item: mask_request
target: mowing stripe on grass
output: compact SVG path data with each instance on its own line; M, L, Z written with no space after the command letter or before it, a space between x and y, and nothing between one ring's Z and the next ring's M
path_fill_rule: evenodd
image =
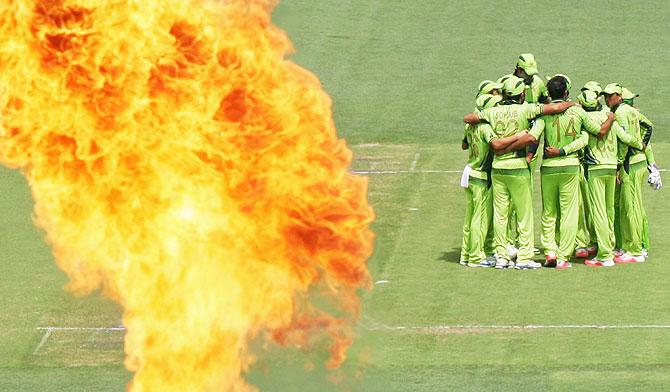
M553 329L572 329L576 330L591 329L670 329L670 325L644 324L605 325L595 324L575 325L577 324L555 325L448 325L426 326L390 326L382 324L376 324L373 326L366 326L359 324L369 331L423 331L446 332L456 332L479 331L486 330L494 332L496 331L501 332L513 330L530 330Z
M408 170L355 170L350 173L357 174L419 174L432 174L455 173L461 174L463 170L441 170L431 169L419 170L412 169ZM670 169L659 169L660 172L666 172ZM536 172L538 173L541 171L537 170Z

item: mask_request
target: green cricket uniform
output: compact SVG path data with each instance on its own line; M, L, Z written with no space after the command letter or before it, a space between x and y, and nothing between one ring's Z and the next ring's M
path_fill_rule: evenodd
M533 75L531 84L526 86L525 93L525 102L530 103L539 103L543 101L548 95L545 83L543 80L543 78L538 75Z
M506 246L510 241L507 235L507 225L510 207L516 212L519 249L516 263L523 264L532 260L534 247L533 232L532 186L529 168L525 160L525 149L518 152L512 152L494 157L492 175L494 223L494 244L496 252L499 256L509 261L510 259ZM511 136L530 127L530 120L542 114L543 104L525 104L507 103L478 112L479 119L488 122L492 126L497 138Z
M629 149L625 144L618 144L618 159L623 165L621 172L620 204L619 208L621 241L621 247L634 256L642 255L643 242L644 210L642 203L642 188L646 178L646 157L643 151ZM614 110L617 122L622 126L627 133L635 137L638 141L642 142L643 134L640 125L640 113L636 109L622 102Z
M624 131L622 127L615 121L605 138L598 140L596 134L590 134L588 144L584 153L584 159L587 166L588 195L590 215L594 231L594 239L598 245L597 259L601 261L613 260L613 253L615 242L614 222L615 218L615 196L618 143L621 142L641 150L642 144L638 139ZM597 123L602 123L607 120L608 111L591 111L586 114Z
M648 217L644 208L643 209L643 239L642 237L643 245L643 249L650 250L650 245L649 226ZM644 151L647 161L647 165L655 165L656 163L651 144L649 144ZM640 111L640 119L641 123L644 123L653 128L653 123L643 114Z
M492 209L491 190L489 184L489 174L492 155L489 144L495 135L490 125L486 123L481 123L474 125L466 124L465 134L469 147L469 155L468 164L472 169L469 176L469 183L466 189L466 205L465 220L463 228L463 239L461 251L461 260L470 263L479 263L486 259L486 240L492 216Z
M538 141L543 134L546 147L560 148L563 155L551 158L544 157L541 167L541 186L543 206L541 241L546 253L552 252L556 254L558 260L569 260L575 248L579 209L579 192L580 162L577 152L585 147L588 142L588 134L580 132L583 126L590 132L598 133L600 129L599 125L589 118L581 107L573 106L561 114L547 115L538 118L530 132ZM559 240L557 245L556 236L557 226L559 233ZM556 225L560 215L560 223Z

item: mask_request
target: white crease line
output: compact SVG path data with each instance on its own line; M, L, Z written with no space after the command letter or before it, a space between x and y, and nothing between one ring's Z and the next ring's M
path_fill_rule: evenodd
M410 168L410 172L415 172L416 167L419 159L420 158L420 154L421 153L417 152L414 157L413 161L411 164Z
M36 330L46 330L50 332L53 331L125 331L127 327L121 326L117 326L115 327L37 327Z
M32 354L35 355L47 341L51 335L52 334L52 330L51 329L47 329L40 342Z

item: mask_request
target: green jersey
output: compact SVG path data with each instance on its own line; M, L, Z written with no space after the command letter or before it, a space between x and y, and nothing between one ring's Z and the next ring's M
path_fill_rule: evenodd
M643 135L641 132L640 121L640 113L638 110L627 104L621 102L615 110L616 120L623 128L627 133L635 137L641 144ZM646 161L646 157L644 153L640 151L629 151L629 147L622 143L623 144L619 144L618 153L618 159L619 163L623 163L628 157L629 161L629 164L634 164L639 162Z
M644 153L646 157L648 165L652 165L656 163L655 160L652 147L650 143L645 150ZM645 123L651 127L653 127L653 123L643 114L640 111L640 119L641 123ZM639 108L638 111L639 113Z
M542 167L580 166L579 156L577 152L585 147L588 142L588 134L581 131L583 127L587 132L597 134L600 130L600 125L586 115L584 109L578 106L572 106L563 113L548 115L544 115L537 119L529 133L538 140L543 134L545 147L552 147L563 149L565 155L551 158L544 157Z
M501 138L510 136L530 128L530 121L543 113L543 104L530 104L526 103L520 104L512 103L501 105L478 112L479 119L488 122L492 127L496 137ZM493 168L498 169L511 169L528 168L525 158L525 149L522 154L514 151L501 155L495 156L493 160Z
M469 153L468 164L472 169L469 176L486 180L488 179L488 172L490 168L492 154L490 150L490 141L496 137L491 126L487 123L480 123L478 124L466 124L465 131L465 137L467 140Z
M622 142L636 149L642 149L642 145L640 141L633 136L624 131L617 121L614 121L610 130L602 140L597 139L597 134L589 134L588 146L585 148L584 159L585 163L589 166L589 170L609 169L614 171L617 167L617 162L618 142ZM596 111L586 112L586 115L596 123L601 124L607 120L608 112L602 111Z
M545 83L543 80L543 78L538 75L533 75L531 84L526 86L525 91L525 102L530 103L539 103L543 101L548 95Z

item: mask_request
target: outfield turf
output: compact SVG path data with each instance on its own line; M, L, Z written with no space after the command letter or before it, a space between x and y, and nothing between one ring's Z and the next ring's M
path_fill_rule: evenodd
M248 379L265 391L314 391L567 390L666 390L670 388L670 289L664 279L670 272L667 188L655 193L645 186L645 201L650 220L652 245L648 263L593 270L577 262L571 271L529 271L468 269L457 265L465 198L458 182L466 157L457 144L462 136L462 116L474 107L475 88L482 79L494 79L511 71L520 52L535 53L541 74L565 73L572 78L575 92L586 80L618 81L641 95L636 104L655 124L654 147L659 166L670 169L670 116L662 106L669 87L669 10L662 0L641 3L524 1L500 7L484 1L419 0L415 1L328 1L286 0L276 8L275 22L287 30L297 49L293 60L316 73L333 99L336 125L355 153L352 170L371 171L369 198L379 216L373 226L377 236L375 252L369 264L375 283L364 295L364 309L351 355L341 372L324 371L325 352L307 354L274 348L261 356ZM0 250L0 391L123 391L131 376L123 367L123 332L111 330L43 330L38 327L112 327L120 325L120 308L97 295L77 299L61 290L67 279L56 267L42 232L34 228L31 219L32 201L24 179L15 171L0 168ZM652 325L669 327L608 329L578 328L519 329L447 328L465 326L629 326ZM539 196L536 191L536 242L539 238ZM314 363L314 369L307 372L305 363Z

